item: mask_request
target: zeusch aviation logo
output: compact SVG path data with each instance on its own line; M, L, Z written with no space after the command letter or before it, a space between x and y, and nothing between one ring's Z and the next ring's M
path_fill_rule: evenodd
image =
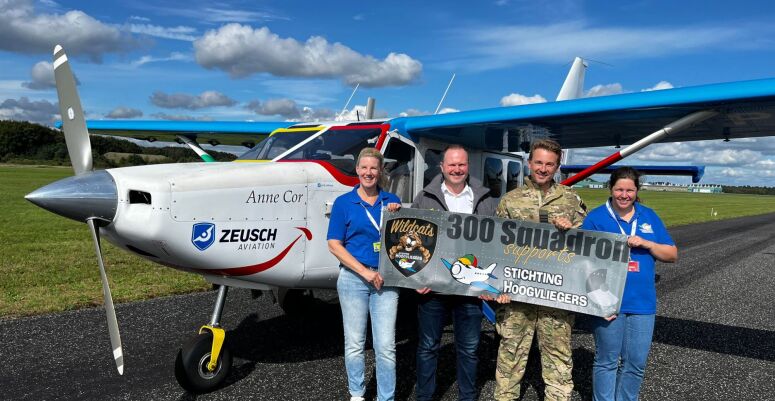
M210 247L214 243L215 237L215 225L212 223L195 223L192 228L192 236L191 241L194 246L201 251L203 251Z

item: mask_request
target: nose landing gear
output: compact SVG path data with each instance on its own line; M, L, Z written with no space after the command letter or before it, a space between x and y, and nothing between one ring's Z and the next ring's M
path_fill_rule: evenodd
M178 382L184 389L196 393L205 393L216 389L221 386L230 372L232 361L232 355L227 347L223 347L225 336L225 331L219 324L221 315L224 305L228 287L221 285L218 294L210 324L201 328L198 335L185 343L178 353L175 365L175 375Z

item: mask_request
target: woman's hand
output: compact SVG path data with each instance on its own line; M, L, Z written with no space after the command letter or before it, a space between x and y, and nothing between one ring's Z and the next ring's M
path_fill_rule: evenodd
M361 275L368 283L375 287L375 289L380 290L382 286L384 281L380 274L376 271L366 268L365 268Z
M395 212L399 210L402 206L400 203L389 203L387 206L387 210L391 212Z
M632 248L638 248L638 247L646 249L651 249L653 242L644 239L636 235L635 235L628 237L627 241L628 245Z

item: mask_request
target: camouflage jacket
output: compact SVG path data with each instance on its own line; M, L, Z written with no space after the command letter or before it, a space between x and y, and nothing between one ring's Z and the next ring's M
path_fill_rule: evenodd
M499 217L537 222L541 222L541 214L547 216L545 222L551 221L553 218L563 216L569 219L575 228L580 227L587 213L585 205L577 193L567 186L553 182L545 195L531 179L527 179L522 187L512 190L502 197L495 213Z

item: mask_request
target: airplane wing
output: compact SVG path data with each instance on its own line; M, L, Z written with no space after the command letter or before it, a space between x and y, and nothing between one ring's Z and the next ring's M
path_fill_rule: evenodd
M85 122L89 133L133 138L138 140L174 142L180 142L176 136L181 135L200 144L207 143L214 145L231 145L251 147L258 143L274 130L291 126L294 122L254 122L232 121L182 121L118 120L93 120ZM57 128L61 127L61 122L57 122Z
M711 111L713 115L661 140L667 142L770 136L775 135L775 79L764 79L680 88L507 107L503 107L436 115L398 118L390 122L392 127L415 140L425 137L446 142L454 142L482 149L503 150L503 131L508 129L509 151L523 149L534 138L549 136L556 140L565 148L578 148L604 146L621 146L633 143L671 123L697 112Z
M642 174L663 176L667 175L672 176L692 176L692 183L698 183L704 175L705 170L705 166L686 166L648 165L629 165L626 167L631 167L637 170ZM589 168L589 165L561 165L561 169L562 173L578 173ZM614 164L601 169L596 172L598 174L609 174L618 168L623 166Z

